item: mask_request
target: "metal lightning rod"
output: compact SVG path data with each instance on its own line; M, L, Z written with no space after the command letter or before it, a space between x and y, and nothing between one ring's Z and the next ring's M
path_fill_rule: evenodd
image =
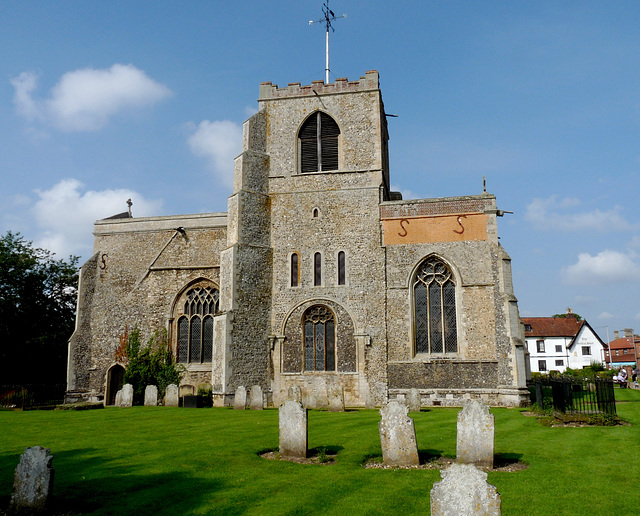
M316 23L325 23L326 29L326 56L325 79L325 83L330 83L329 74L329 28L334 32L336 32L332 25L332 21L342 18L346 18L347 17L346 13L341 16L335 16L334 12L330 10L329 5L329 0L326 0L323 6L323 10L324 18L319 20L310 20L309 25Z

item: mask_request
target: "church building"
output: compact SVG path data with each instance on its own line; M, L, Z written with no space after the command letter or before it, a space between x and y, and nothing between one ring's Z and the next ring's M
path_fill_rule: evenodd
M290 386L298 385L306 397L317 399L333 383L343 387L347 406L372 406L405 396L413 387L420 392L423 405L455 406L472 397L495 406L519 406L526 402L525 339L513 290L510 258L498 241L496 198L484 191L476 195L409 200L390 190L387 121L376 71L369 71L357 81L294 83L282 88L269 82L260 84L259 111L243 124L242 153L235 159L233 188L226 213L134 218L129 213L95 222L94 254L81 268L76 328L69 345L68 398L113 401L125 367L115 356L124 328L140 328L144 341L158 330L166 329L176 361L184 366L181 393L195 392L200 386L212 387L215 405L230 405L237 387L260 385L274 407L285 401Z

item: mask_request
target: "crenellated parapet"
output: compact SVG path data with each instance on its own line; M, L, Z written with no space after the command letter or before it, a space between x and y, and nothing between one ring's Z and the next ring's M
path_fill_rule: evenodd
M357 81L350 81L346 78L337 78L334 83L325 84L323 80L313 81L311 85L302 85L298 82L293 83L289 83L287 87L279 88L277 84L266 82L261 83L259 94L259 101L272 100L282 98L303 97L308 96L337 94L341 93L370 91L379 89L379 73L375 70L369 71Z

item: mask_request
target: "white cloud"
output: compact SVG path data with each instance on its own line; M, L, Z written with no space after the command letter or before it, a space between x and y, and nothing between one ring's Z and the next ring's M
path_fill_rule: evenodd
M15 89L14 102L17 112L28 120L41 119L65 131L95 131L105 126L111 117L127 110L150 106L170 95L171 91L165 86L148 77L144 72L131 65L114 64L110 69L95 69L89 68L72 71L63 75L60 80L52 89L50 99L34 99L33 93L37 85L37 75L26 71L11 81Z
M578 262L568 267L563 270L563 277L564 283L572 285L597 285L603 282L620 282L631 281L640 279L640 265L638 262L638 257L633 253L627 254L611 250L605 250L594 256L588 253L581 253L578 257Z
M253 106L246 106L244 109L244 113L247 118L251 117L252 116L258 112L258 109Z
M197 156L207 158L215 175L221 180L224 186L231 187L233 183L233 166L234 158L241 152L242 138L242 128L237 124L230 121L213 121L203 120L188 139L188 143L193 154Z
M575 300L577 303L584 304L590 304L594 302L595 298L592 296L587 296L577 295L576 297L575 295Z
M615 315L605 311L605 312L600 313L597 318L601 320L609 320L615 318Z
M60 257L65 257L71 254L87 255L91 253L92 245L92 225L95 220L105 218L127 210L126 200L131 198L134 202L132 209L134 216L147 216L157 214L162 204L160 200L148 200L138 193L127 189L111 189L100 191L83 191L83 184L74 179L64 179L48 190L35 192L39 197L32 210L41 232L36 241L36 245L54 252Z
M573 213L569 210L580 205L580 201L573 198L558 199L556 195L545 199L535 198L526 208L525 219L529 221L538 229L557 230L572 232L591 230L602 232L623 231L638 229L640 224L628 222L620 213L622 209L618 206L614 206L612 210L605 211L597 210Z
M391 185L390 189L391 191L400 192L402 195L403 200L414 199L420 198L410 190L401 188L399 185Z

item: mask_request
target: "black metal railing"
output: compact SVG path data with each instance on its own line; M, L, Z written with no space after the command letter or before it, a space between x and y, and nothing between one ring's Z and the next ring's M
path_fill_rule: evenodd
M39 407L51 407L63 403L66 389L66 384L15 384L13 385L0 385L0 407L7 409L19 409L24 410Z
M531 401L544 409L551 408L555 411L566 414L603 414L616 415L616 410L614 390L614 385L612 379L598 378L580 378L562 376L553 378L538 378L530 382L528 386L531 394Z

